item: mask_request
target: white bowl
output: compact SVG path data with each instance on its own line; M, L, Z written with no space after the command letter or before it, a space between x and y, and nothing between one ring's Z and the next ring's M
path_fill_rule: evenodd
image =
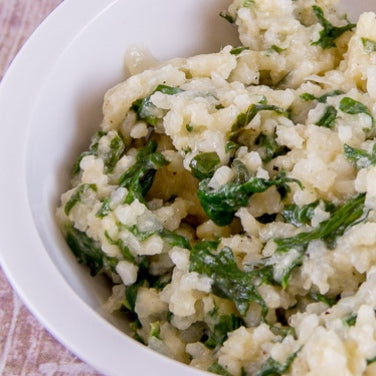
M65 0L36 31L16 58L3 81L0 90L1 135L0 140L0 166L1 176L0 213L1 264L10 281L31 311L54 336L77 355L99 371L108 375L136 374L141 375L199 375L203 373L164 357L139 344L121 331L122 321L105 315L100 307L108 293L108 286L100 279L92 279L86 269L77 264L57 228L54 214L60 193L67 189L71 167L77 155L88 146L90 137L100 124L102 99L106 90L123 79L123 61L126 48L132 44L143 44L160 60L217 50L228 43L237 44L236 30L218 16L219 11L225 9L231 0L136 0ZM376 10L374 0L344 0L343 4L353 19L363 10Z

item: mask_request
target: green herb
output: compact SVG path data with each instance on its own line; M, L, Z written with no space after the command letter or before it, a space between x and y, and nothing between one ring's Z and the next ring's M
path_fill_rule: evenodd
M228 153L233 150L235 151L239 149L241 145L240 145L237 143L233 141L228 141L225 147L225 152Z
M76 229L72 226L69 226L66 230L66 240L68 245L77 259L79 263L86 265L89 267L91 275L94 276L100 272L104 266L104 260L103 258L104 254L101 249L99 243L95 241L86 235L87 234Z
M64 209L64 213L68 216L73 207L79 202L81 201L82 197L83 194L89 189L91 189L96 192L98 187L94 184L81 184L83 185L78 186L73 193L70 198L65 205Z
M277 214L275 213L270 214L266 213L258 217L256 217L256 219L257 221L263 224L266 224L274 222L276 220Z
M367 360L367 365L369 365L376 362L376 356L368 359Z
M197 179L201 180L207 178L211 178L215 171L216 165L220 164L220 160L216 152L207 152L196 155L191 161L190 164L191 172Z
M239 159L235 159L232 164L232 167L235 169L236 173L236 178L234 182L238 184L242 184L246 182L250 178L248 170L244 163L240 160Z
M208 217L219 226L224 226L228 224L233 220L235 213L239 208L247 206L249 198L255 193L260 193L265 191L271 186L275 185L282 198L290 191L287 183L296 183L302 185L295 179L286 177L283 172L273 180L268 180L261 178L253 177L244 183L240 184L235 182L230 182L223 185L218 189L214 189L208 185L211 179L205 179L200 182L197 194L201 205Z
M249 7L254 4L254 0L243 0L243 7Z
M337 115L337 111L334 106L329 105L331 106L327 106L324 114L315 124L319 126L322 126L328 128L332 128L336 119Z
M160 332L160 325L159 321L157 321L150 324L150 328L149 337L154 337L159 338Z
M187 124L186 125L186 129L188 132L192 132L194 128L193 127L191 124L191 123Z
M208 371L219 375L226 376L234 376L229 372L222 366L216 362L215 361L208 369Z
M101 206L98 210L96 214L97 217L102 218L103 218L109 214L111 210L110 205L110 197L106 197L103 201Z
M264 163L266 163L279 156L286 155L290 149L283 145L279 145L276 141L275 137L267 135L261 133L256 140L256 143L263 147L264 149L264 155L262 159Z
M364 168L366 168L372 165L376 165L376 143L375 143L372 148L372 152L370 153L362 149L353 148L346 144L344 146L344 154L346 158L350 161L356 166L358 170Z
M235 132L243 128L252 121L255 116L256 116L258 112L263 111L273 111L280 115L287 117L289 116L288 111L285 110L279 107L274 105L264 104L251 104L248 108L246 112L238 115L236 120L232 126L232 132Z
M244 321L239 317L238 317L233 314L224 315L220 316L218 321L215 325L208 339L204 345L213 350L216 346L221 345L226 341L228 337L228 333L233 331L237 329L241 326L244 325Z
M362 37L361 40L363 47L366 53L372 53L376 51L376 41L366 38Z
M231 50L229 54L238 55L242 52L246 50L249 50L249 47L243 46L239 46L241 47L236 47Z
M320 45L324 49L333 48L331 47L336 47L335 40L343 34L343 33L356 27L356 24L348 23L344 26L340 27L333 26L324 16L323 10L317 5L312 6L313 11L319 22L323 26L323 30L320 31L320 38L316 41L312 42L312 45Z
M89 149L89 151L86 151L82 153L81 154L76 161L73 167L73 169L72 173L75 174L79 173L80 169L80 163L82 159L86 156L91 155L97 155L99 142L100 138L106 135L107 133L102 131L98 131L93 135Z
M315 301L324 303L330 307L331 307L337 303L338 299L336 298L330 298L326 296L315 292L311 292L311 296Z
M300 95L300 98L304 100L305 101L318 100L318 102L323 103L325 103L326 102L328 97L336 96L344 94L343 93L343 92L339 90L334 90L327 93L326 93L319 97L315 97L315 96L309 93L304 93Z
M119 249L125 260L126 260L133 263L135 262L135 259L129 248L127 247L121 239L113 240L106 230L105 232L105 236L108 241L111 245L116 245Z
M264 260L265 265L273 267L274 271L277 271L283 258L288 257L291 251L294 256L290 262L282 271L279 278L274 277L275 281L282 284L283 289L287 287L288 280L293 269L301 264L303 258L308 246L311 241L320 239L324 241L330 249L335 247L337 238L343 235L347 229L365 219L360 219L364 213L365 207L364 203L365 199L365 194L359 194L336 209L328 220L322 222L316 227L310 231L306 232L302 232L294 236L285 238L279 238L274 240L277 246L274 255Z
M357 318L357 314L352 314L343 319L343 322L348 326L354 326L356 323Z
M227 21L232 24L235 23L235 19L228 13L223 11L219 13L219 16L223 18Z
M320 201L316 201L309 204L300 207L295 204L286 205L281 213L286 222L298 227L302 225L310 223L311 219L313 218L315 209L318 205Z
M345 113L353 115L354 114L359 114L363 113L367 115L371 118L373 127L375 121L370 111L364 104L349 97L345 97L341 100L339 109Z
M161 153L156 152L157 144L154 140L152 140L140 151L139 151L136 157L136 163L122 174L119 180L119 185L128 189L128 194L125 202L130 203L137 198L140 202L144 202L144 197L152 185L157 169L163 167L169 163Z
M295 359L299 350L298 350L287 358L286 363L282 364L271 357L270 357L262 364L260 369L256 374L256 376L280 376L287 373L289 370L291 365Z
M278 54L286 50L286 48L282 48L274 44L266 50L266 54L269 55L271 55L273 53L278 53Z
M112 172L112 171L122 155L124 151L125 147L124 143L122 139L119 135L117 135L111 140L110 145L110 149L107 153L103 155L103 159L105 167L107 172Z
M217 253L211 252L216 249L218 242L202 241L192 248L190 255L190 270L210 277L213 281L212 288L213 294L233 301L241 315L245 315L248 309L250 302L257 302L261 307L263 319L267 315L268 309L264 301L258 292L254 283L253 284L254 274L242 271L238 267L233 253L230 248L225 247Z
M144 98L136 100L132 105L133 110L137 113L139 119L146 121L150 125L155 126L158 120L162 118L164 114L164 111L156 107L151 101L151 97L154 93L159 92L169 95L173 95L182 92L183 90L179 88L176 88L165 85L158 85L156 89L148 96Z

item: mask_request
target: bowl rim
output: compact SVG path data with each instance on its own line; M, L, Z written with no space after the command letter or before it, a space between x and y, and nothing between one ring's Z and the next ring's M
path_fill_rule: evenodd
M108 322L85 303L69 285L49 256L36 228L28 200L26 168L28 132L36 99L55 62L78 33L109 7L118 2L117 0L65 0L41 23L21 49L9 67L0 85L0 110L3 122L2 136L0 140L1 159L0 164L3 180L0 198L0 237L1 241L0 264L8 280L26 306L44 327L61 343L80 358L98 371L107 375L123 375L126 366L127 372L143 375L154 373L155 369L166 375L205 375L206 373L168 358L138 343Z

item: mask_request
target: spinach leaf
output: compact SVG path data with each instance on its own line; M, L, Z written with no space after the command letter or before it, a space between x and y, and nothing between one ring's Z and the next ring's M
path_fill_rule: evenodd
M332 105L326 107L326 110L322 117L315 123L316 125L321 126L328 128L332 128L336 119L337 115L337 111Z
M65 205L64 209L64 213L68 216L73 207L79 202L81 201L82 197L83 194L89 189L91 189L96 192L98 187L94 184L81 184L81 185L77 187Z
M206 153L201 153L197 155L191 160L190 164L191 172L197 179L201 180L207 178L211 178L213 175L217 165L221 163L218 154L215 152L204 152Z
M343 322L348 326L354 326L356 323L357 318L357 314L352 314L348 316L343 319Z
M310 223L310 222L314 215L315 208L320 204L318 200L308 204L300 207L295 204L286 205L281 213L286 222L298 227L302 225Z
M345 32L353 29L357 25L348 22L346 26L338 27L334 26L325 18L323 10L317 5L313 5L312 8L315 15L319 22L323 26L323 30L320 31L320 38L316 41L312 42L312 45L320 45L322 49L326 49L336 47L335 40Z
M250 178L248 170L244 163L240 160L239 159L235 159L232 164L233 170L234 168L236 172L236 176L235 183L242 184L246 182Z
M291 237L283 238L278 238L274 240L277 246L273 256L264 259L264 265L273 267L275 282L280 283L283 288L287 287L289 277L293 269L301 264L309 243L314 240L322 239L329 248L334 248L338 237L343 235L347 229L360 222L365 210L365 194L359 194L342 205L336 208L331 217L327 220L322 222L311 231L303 232ZM276 278L276 271L279 271L279 277ZM281 271L281 264L283 267Z
M125 147L124 143L122 139L119 135L117 135L111 140L110 145L110 149L107 153L102 156L106 170L107 173L112 172L112 171L122 155L124 151Z
M315 96L309 93L304 93L300 95L300 98L306 101L316 100L321 103L325 103L326 102L328 97L336 96L344 94L343 93L343 91L339 90L334 90L327 93L326 93L319 97L315 97Z
M219 16L223 18L230 23L233 24L235 23L235 20L229 13L222 11L219 14Z
M354 164L357 168L359 170L376 164L376 142L373 146L372 151L373 152L369 153L363 149L353 148L346 144L344 146L344 154L346 158Z
M119 249L125 260L126 260L133 263L135 262L135 258L128 247L127 247L121 239L113 240L110 236L106 230L105 232L105 236L108 241L111 245L116 245Z
M154 322L153 321L150 325L150 328L149 337L154 337L159 338L160 332L160 322L158 321Z
M278 54L286 50L286 48L282 48L274 44L266 50L266 54L269 55L271 55L273 53L278 53Z
M143 241L155 234L159 235L164 241L172 246L177 246L183 248L190 249L191 247L189 241L183 236L173 232L164 228L160 230L156 231L140 231L135 224L134 226L124 226L127 230L131 232L138 240Z
M241 145L233 141L228 141L225 147L225 152L228 153L232 151L237 151L240 147Z
M102 218L103 218L109 214L111 210L110 205L110 197L106 197L103 201L101 206L98 210L96 214L97 217Z
M239 46L241 47L236 47L231 50L229 54L238 55L242 52L246 50L249 50L249 47L243 46Z
M73 169L72 173L75 174L79 173L80 169L80 163L82 159L86 156L91 155L97 155L99 142L100 138L107 134L107 133L102 131L98 131L93 135L89 149L89 151L86 151L80 154L73 167Z
M79 263L89 266L91 276L94 276L100 272L104 266L104 254L101 249L99 243L87 236L85 232L82 232L76 229L71 225L66 230L66 240L68 245L77 259Z
M372 40L371 39L362 37L361 40L363 47L365 52L370 54L376 51L376 41Z
M208 369L208 371L213 373L216 374L224 376L234 376L229 372L222 366L216 362L215 361Z
M372 121L372 125L373 127L375 121L373 116L370 111L364 104L349 97L345 97L341 100L340 105L340 110L348 114L357 114L364 113L370 117Z
M254 0L243 0L243 7L249 7L254 4Z
M130 203L137 199L141 202L145 202L144 197L152 185L157 169L166 165L169 163L161 153L156 152L157 144L155 140L151 140L141 151L139 151L136 157L136 163L123 173L119 179L119 185L128 189L128 194L125 202Z
M273 111L280 115L287 117L289 116L288 111L279 107L274 105L264 104L251 104L248 108L246 112L238 115L236 120L232 126L232 132L235 132L243 128L252 121L252 119L256 116L258 112L263 111Z
M366 360L367 365L369 365L376 362L376 356L373 357Z
M264 163L267 163L273 159L279 156L286 155L290 150L290 149L283 145L279 145L276 141L275 136L267 135L261 133L257 138L255 142L257 144L264 148L264 155L262 159Z
M291 365L295 359L299 350L298 350L287 358L285 363L283 364L282 364L271 357L270 357L262 364L260 369L256 374L256 376L280 376L287 373L289 370Z
M322 302L331 307L337 303L338 299L336 298L331 298L321 294L315 292L311 292L310 296L317 302Z
M243 320L239 317L232 314L224 315L220 316L218 321L215 325L209 337L205 342L205 346L213 350L216 346L221 345L227 340L228 336L228 332L231 332L239 328L240 326L245 325Z
M239 208L247 206L249 198L255 193L265 192L270 187L274 185L283 198L290 189L287 184L294 182L300 184L296 179L288 178L282 173L273 180L268 180L261 178L253 177L244 183L240 184L235 182L231 182L227 183L216 190L212 188L208 185L210 179L205 179L200 182L197 194L201 205L208 217L219 226L224 226L228 224L233 220L235 213Z
M132 105L133 110L137 113L138 119L146 121L149 125L154 126L156 125L158 120L162 118L164 114L164 111L156 107L151 101L151 97L154 93L159 92L169 95L173 95L182 92L183 90L179 88L176 88L165 85L158 85L156 89L148 96L144 98L136 100Z
M261 306L262 316L265 319L268 309L264 301L258 292L254 280L254 274L240 270L237 265L233 252L230 248L225 247L217 253L213 253L212 250L217 248L218 242L214 242L202 241L193 247L190 254L190 271L196 272L208 276L213 280L212 289L213 294L233 301L241 315L245 315L248 309L250 302L256 302Z

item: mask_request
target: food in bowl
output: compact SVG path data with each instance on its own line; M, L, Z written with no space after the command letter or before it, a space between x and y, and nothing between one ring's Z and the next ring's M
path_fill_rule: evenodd
M111 311L123 310L130 320L134 337L156 351L201 369L224 375L370 375L376 373L376 189L375 103L376 99L376 17L374 13L363 13L356 25L334 7L335 0L235 0L222 16L238 27L241 46L227 46L217 53L175 59L136 74L137 64L130 64L134 75L105 94L101 128L92 138L89 149L81 154L73 167L72 188L61 196L58 218L69 246L80 263L86 264L92 275L105 272L113 282L113 292L105 307Z

